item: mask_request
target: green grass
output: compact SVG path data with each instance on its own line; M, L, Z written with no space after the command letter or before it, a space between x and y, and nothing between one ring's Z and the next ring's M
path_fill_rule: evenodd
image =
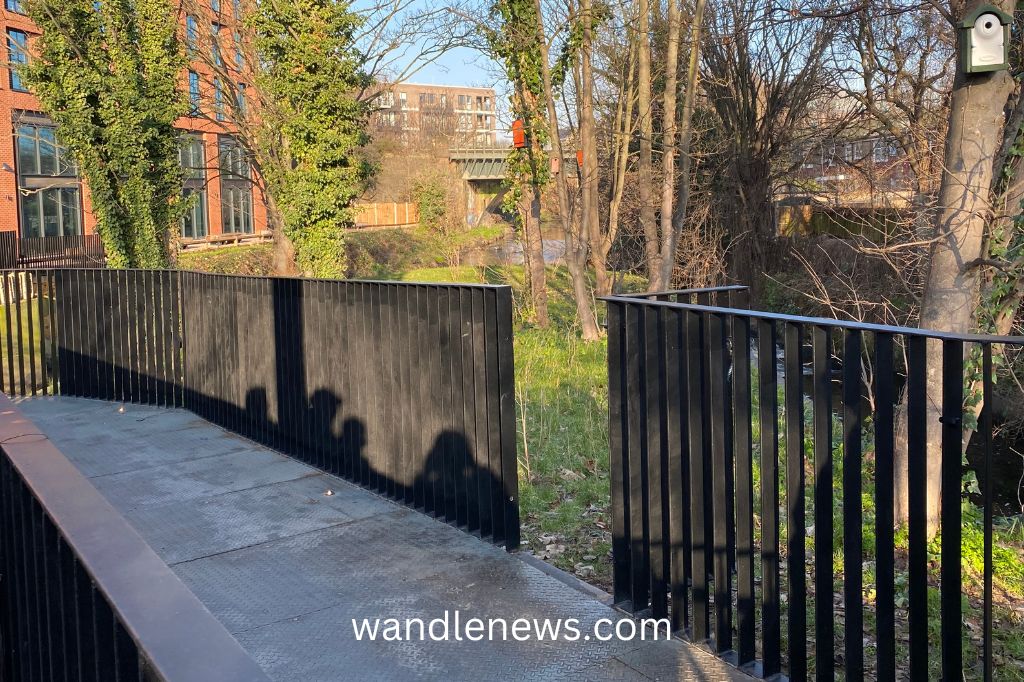
M224 246L206 249L183 251L177 255L177 267L181 269L222 274L264 276L273 274L273 244L263 243L259 244Z
M493 242L505 236L505 228L499 225L480 225L449 235L441 235L426 228L373 230L352 230L347 232L345 246L347 257L348 276L352 278L369 279L402 279L418 269L443 270L457 262L457 254L463 250ZM437 276L445 276L444 272L438 272Z
M13 378L20 394L20 384L24 381L26 392L31 393L43 389L43 365L45 358L42 342L43 335L40 316L39 297L18 303L16 307L0 306L0 372L2 376L0 382L6 389ZM43 298L42 302L43 316L48 315L49 299ZM52 385L52 377L47 376L47 383ZM31 307L31 325L29 319Z

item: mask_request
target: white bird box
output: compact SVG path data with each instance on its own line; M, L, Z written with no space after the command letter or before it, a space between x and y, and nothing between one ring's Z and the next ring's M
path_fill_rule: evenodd
M981 73L1008 69L1009 63L1010 27L1012 16L992 5L980 5L965 16L959 25L960 50L962 59L961 68L966 73Z

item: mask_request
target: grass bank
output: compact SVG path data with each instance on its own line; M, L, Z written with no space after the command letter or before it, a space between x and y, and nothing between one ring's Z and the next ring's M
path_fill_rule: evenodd
M206 249L182 251L177 256L177 267L181 269L222 274L264 276L273 274L273 243L227 246Z

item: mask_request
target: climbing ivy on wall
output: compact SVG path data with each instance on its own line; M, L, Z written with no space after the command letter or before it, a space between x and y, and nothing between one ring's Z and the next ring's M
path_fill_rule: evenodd
M167 0L24 0L25 11L42 31L31 46L29 64L18 67L22 78L58 127L58 136L68 148L89 188L89 195L109 264L113 267L162 267L167 265L169 234L176 228L185 206L181 199L182 179L178 156L179 140L172 123L188 109L177 82L186 61L177 33L177 5Z

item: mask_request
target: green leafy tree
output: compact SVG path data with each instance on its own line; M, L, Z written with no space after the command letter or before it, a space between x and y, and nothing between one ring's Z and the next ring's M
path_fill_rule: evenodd
M358 100L356 93L370 85L353 38L360 22L347 3L330 0L266 0L259 2L248 20L257 64L255 80L261 96L260 129L255 145L262 172L284 232L294 247L298 268L305 274L318 277L341 277L345 275L344 230L353 222L352 202L363 189L371 171L360 151L368 140L366 125L369 112L367 104Z
M178 157L178 136L172 123L187 111L187 104L177 82L186 60L177 36L177 7L168 0L42 0L26 0L24 8L43 33L33 44L29 64L19 67L23 78L58 127L60 138L73 155L89 187L92 207L111 267L162 267L167 266L169 234L177 225L186 204L181 200L182 178Z

